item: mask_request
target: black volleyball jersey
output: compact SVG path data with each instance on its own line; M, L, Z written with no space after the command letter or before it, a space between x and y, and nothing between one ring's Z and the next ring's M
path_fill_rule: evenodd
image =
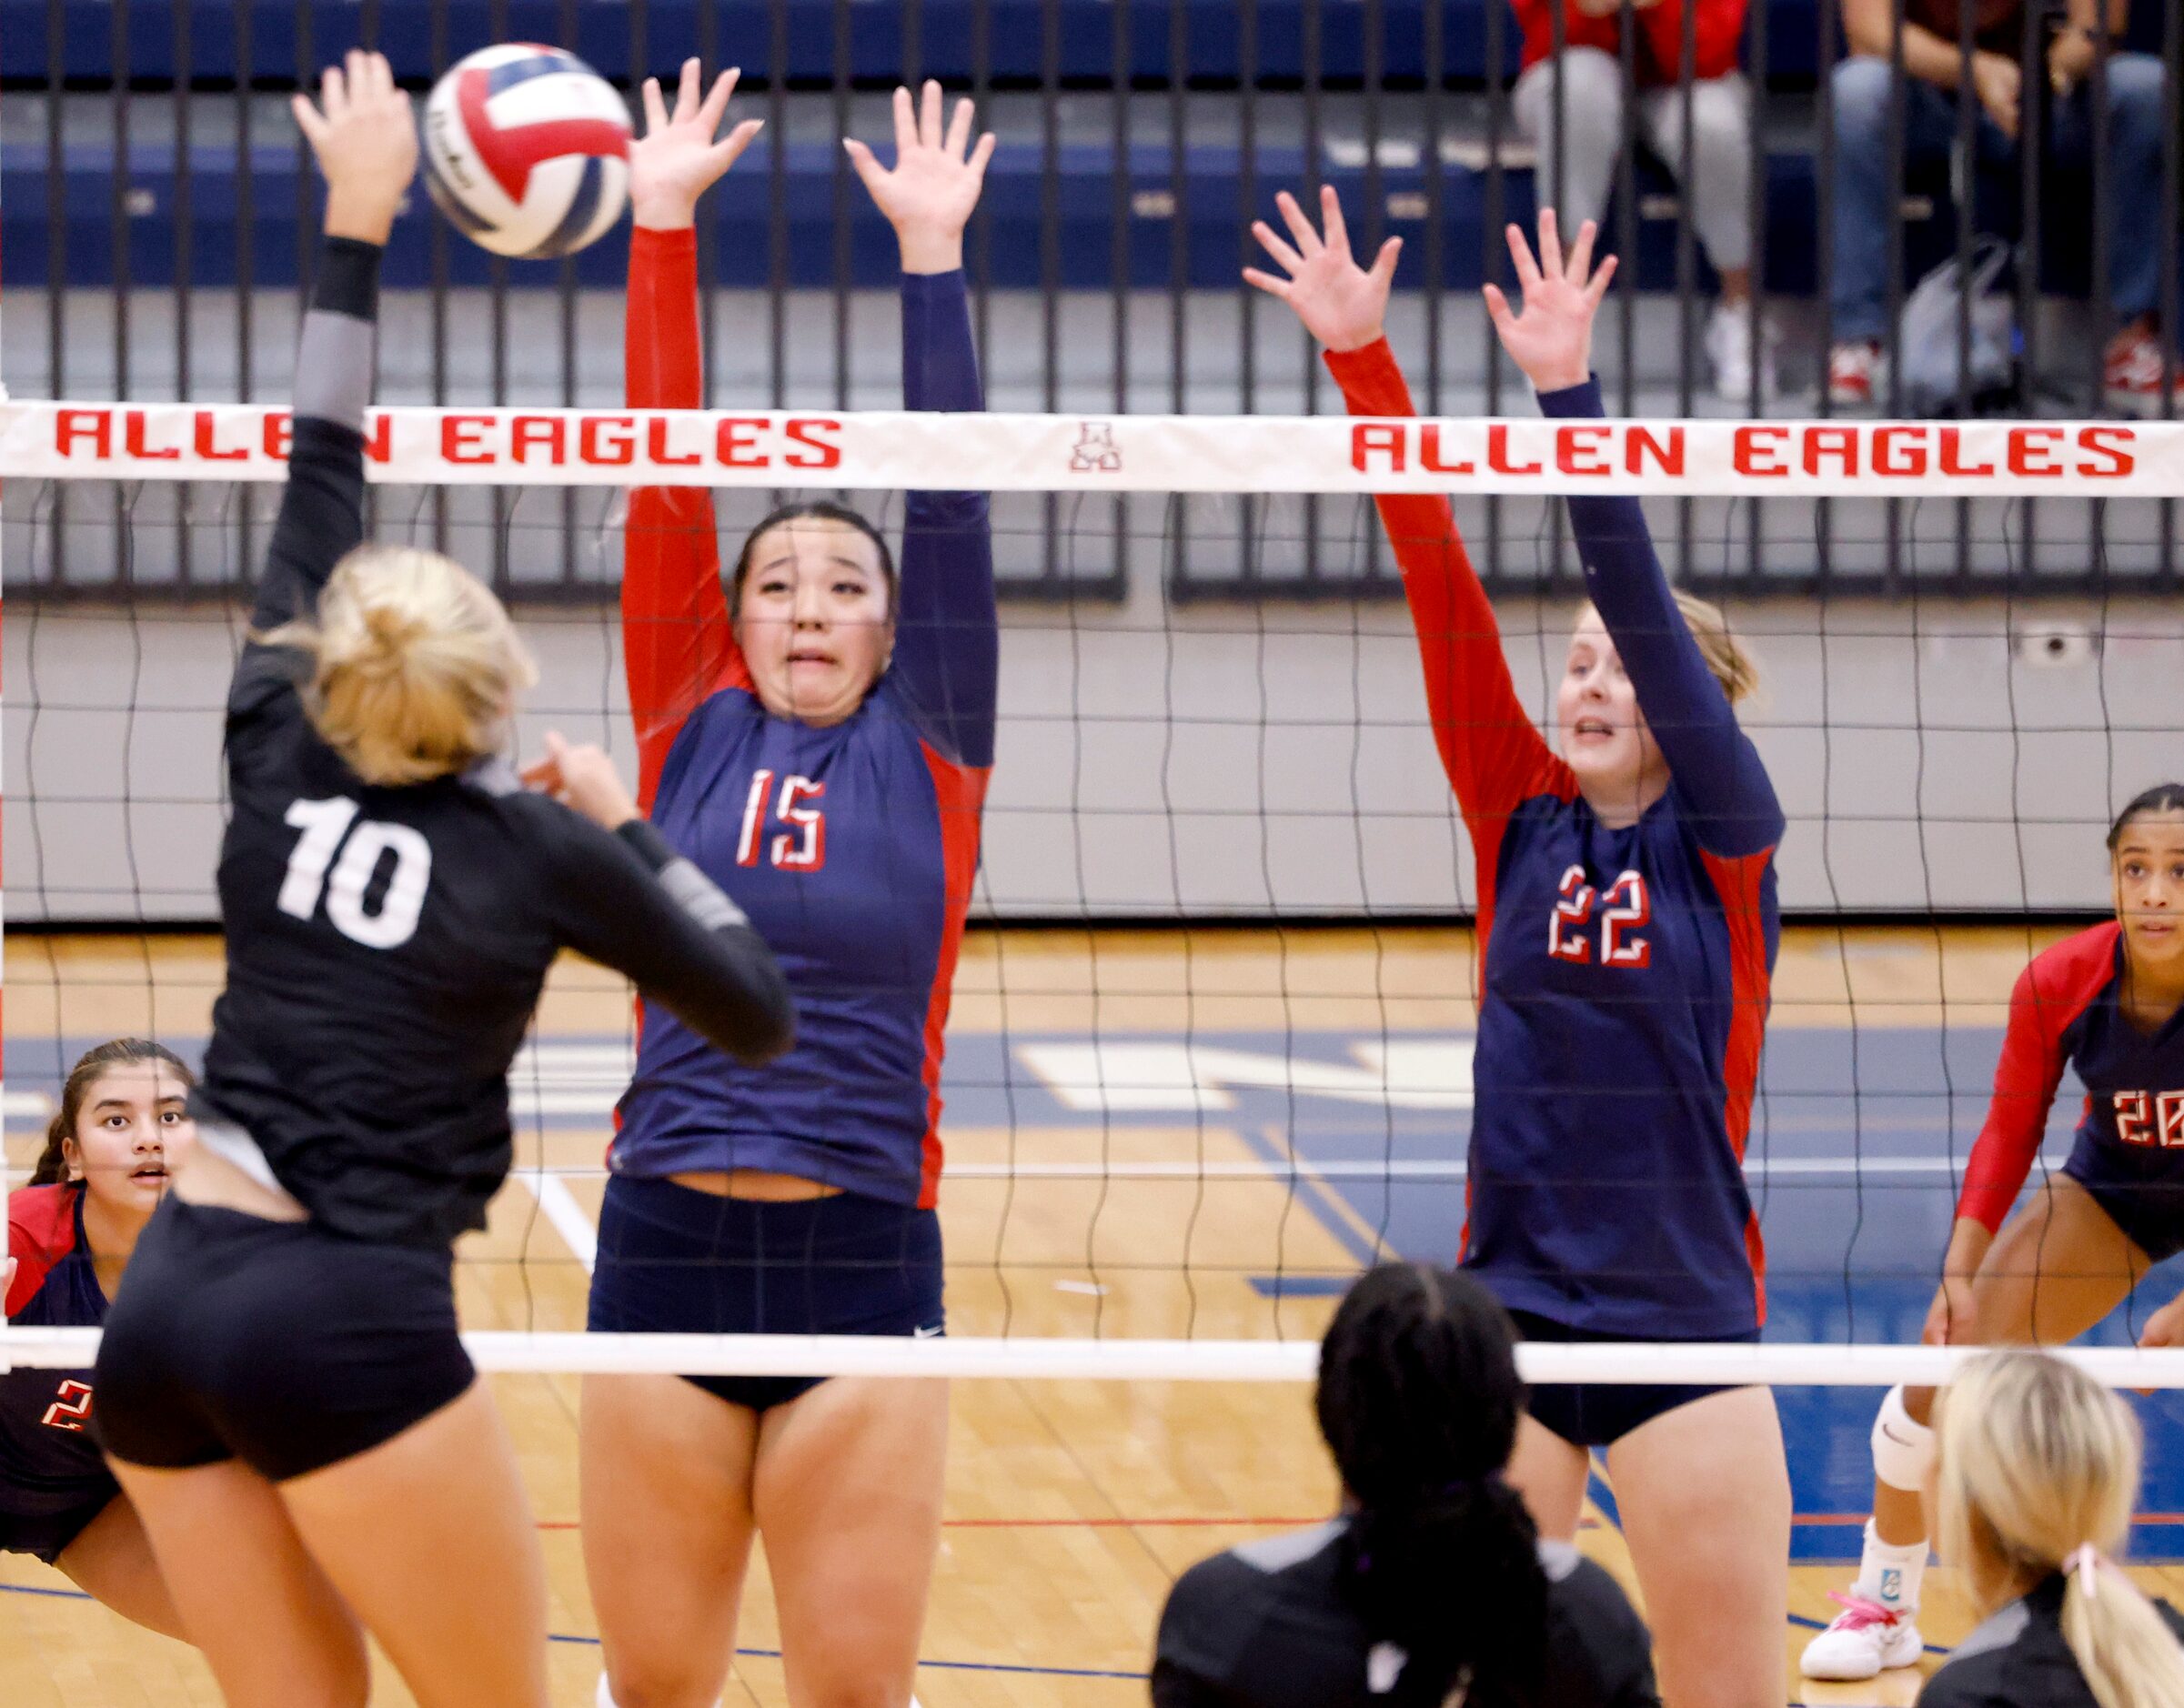
M722 894L641 821L612 835L520 783L501 760L411 787L370 787L316 733L299 696L307 655L254 640L245 647L227 702L226 751L233 807L217 870L228 968L194 1107L215 1150L242 1128L280 1184L325 1225L355 1237L434 1246L478 1226L512 1160L507 1076L553 959L566 946L617 969L725 1051L758 1062L789 1043L790 997L770 953ZM362 539L363 401L368 391L378 248L330 238L299 358L288 477L252 621L259 634L311 611L336 563Z
M1338 1520L1313 1529L1273 1536L1202 1561L1176 1581L1161 1618L1151 1690L1155 1708L1374 1708L1398 1690L1407 1657L1392 1643L1375 1643L1344 1594L1341 1540L1347 1524ZM1609 1574L1567 1544L1542 1542L1539 1555L1548 1579L1543 1708L1659 1708L1646 1628Z
M1955 1648L1947 1661L1927 1680L1917 1699L1917 1708L2098 1708L2097 1701L2061 1632L2061 1613L2067 1579L2058 1573L2049 1575L2020 1599L1999 1609ZM2155 1608L2174 1636L2184 1643L2184 1617L2165 1601L2156 1600ZM2113 1582L2119 1569L2104 1562L2099 1575Z

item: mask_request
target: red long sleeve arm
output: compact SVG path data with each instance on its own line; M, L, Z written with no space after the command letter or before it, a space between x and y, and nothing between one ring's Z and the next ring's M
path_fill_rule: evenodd
M2038 958L2020 975L2013 990L2008 1025L1998 1062L1988 1112L1968 1160L1957 1213L1959 1220L1976 1220L1994 1233L2008 1214L2030 1171L2065 1066L2060 1035L2077 1010L2066 994L2044 990Z
M1518 697L1504 655L1495 615L1466 553L1446 498L1424 495L1383 495L1374 500L1401 570L1421 654L1434 738L1478 854L1481 916L1491 914L1495 856L1510 812L1523 800L1540 794L1574 795L1575 779L1540 736ZM1325 356L1353 416L1410 417L1416 411L1385 339L1359 350Z
M639 803L649 813L667 755L688 716L717 688L744 674L720 578L715 517L710 493L696 487L641 487L632 490L625 530L621 605L625 668L639 752ZM631 408L696 408L702 405L702 353L698 311L695 231L653 231L639 226L632 234L626 322L626 401Z

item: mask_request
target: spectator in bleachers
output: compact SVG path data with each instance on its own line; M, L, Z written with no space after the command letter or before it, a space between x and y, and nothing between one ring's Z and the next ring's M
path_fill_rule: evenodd
M1833 337L1828 378L1830 397L1838 405L1868 405L1883 387L1891 200L1903 190L1889 164L1892 0L1842 0L1848 53L1832 71L1835 160ZM2151 236L2174 226L2160 203L2164 73L2158 55L2110 50L2106 69L2110 225L2105 265L2118 323L2104 355L2109 403L2127 408L2158 405L2163 357L2153 317L2159 285L2159 246ZM2026 110L2039 95L2021 86L2022 0L1978 0L1970 90L1963 90L1958 0L1905 0L1902 51L1908 79L1904 118L1905 164L1947 158L1957 138L1959 101L1968 93L1980 105L1976 132L1979 159L2008 162L2016 156ZM2088 169L2092 163L2098 0L2068 0L2068 13L2043 55L2053 98L2043 146L2043 168ZM2108 0L2111 43L2128 25L2129 0Z
M1678 90L1685 25L1684 0L1634 0L1636 133L1681 184L1696 236L1721 281L1721 293L1709 319L1704 342L1717 394L1732 403L1749 399L1756 363L1763 392L1774 389L1771 332L1764 328L1756 348L1750 304L1752 118L1750 90L1737 65L1747 0L1693 0L1693 83ZM1620 0L1511 0L1523 34L1523 68L1513 95L1519 126L1538 148L1537 199L1541 207L1555 205L1558 146L1562 179L1558 212L1564 229L1575 231L1585 219L1603 220L1625 135L1625 85L1620 54ZM1689 105L1693 162L1683 160L1684 114ZM1553 6L1563 5L1562 51L1555 51Z

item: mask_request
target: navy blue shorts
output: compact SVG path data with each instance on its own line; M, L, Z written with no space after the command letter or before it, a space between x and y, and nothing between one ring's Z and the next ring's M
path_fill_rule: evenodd
M607 1183L587 1323L593 1331L931 1336L943 1332L941 1238L937 1212L848 1192L800 1201L773 1202L715 1196L666 1180L615 1176ZM686 1380L731 1403L760 1411L799 1398L824 1378L689 1376Z
M17 1513L0 1510L0 1553L15 1552L30 1555L51 1566L57 1563L60 1556L119 1494L118 1486L110 1482L105 1488L86 1497L83 1502L54 1512Z
M2088 1191L2127 1237L2157 1264L2184 1250L2184 1177L2174 1152L2150 1149L2142 1152L2086 1135L2080 1135L2062 1171Z
M1528 1389L1527 1408L1532 1417L1562 1439L1585 1448L1607 1446L1661 1415L1697 1400L1731 1389L1722 1386L1660 1384L1588 1383L1540 1385ZM1650 1338L1583 1331L1522 1311L1510 1312L1521 1340L1562 1344L1616 1342ZM1756 1343L1760 1335L1756 1331L1720 1338ZM1688 1340L1662 1341L1663 1345L1688 1344Z

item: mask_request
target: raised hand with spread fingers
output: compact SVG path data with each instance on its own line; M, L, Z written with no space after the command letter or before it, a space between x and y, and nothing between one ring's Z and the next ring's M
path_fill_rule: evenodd
M725 137L716 138L740 76L740 67L723 70L702 97L699 61L694 57L683 62L673 114L668 111L658 79L648 77L641 91L646 121L644 136L632 141L630 151L630 194L635 225L661 231L693 226L696 207L702 195L730 169L762 128L763 120L741 120Z
M1338 196L1332 186L1323 186L1320 196L1323 232L1315 230L1293 196L1285 190L1277 195L1276 205L1294 243L1284 241L1264 220L1253 222L1252 233L1286 276L1280 277L1254 267L1243 270L1244 281L1286 303L1311 334L1329 350L1340 353L1366 347L1384 337L1384 316L1403 240L1392 236L1383 244L1369 270L1359 266L1354 256Z
M904 273L927 275L951 272L962 266L962 233L978 201L996 139L990 131L972 140L974 108L970 99L960 100L943 132L943 96L939 82L928 79L915 102L908 87L897 87L892 100L897 158L892 168L883 167L869 146L857 138L844 138L844 148L872 200L897 232Z
M1539 393L1582 385L1590 376L1589 350L1593 323L1617 266L1616 257L1609 256L1595 269L1591 264L1597 226L1590 219L1584 222L1565 260L1555 213L1549 207L1538 215L1538 258L1517 225L1507 226L1506 236L1523 299L1522 311L1514 311L1499 286L1488 283L1482 290L1490 317L1505 350Z

